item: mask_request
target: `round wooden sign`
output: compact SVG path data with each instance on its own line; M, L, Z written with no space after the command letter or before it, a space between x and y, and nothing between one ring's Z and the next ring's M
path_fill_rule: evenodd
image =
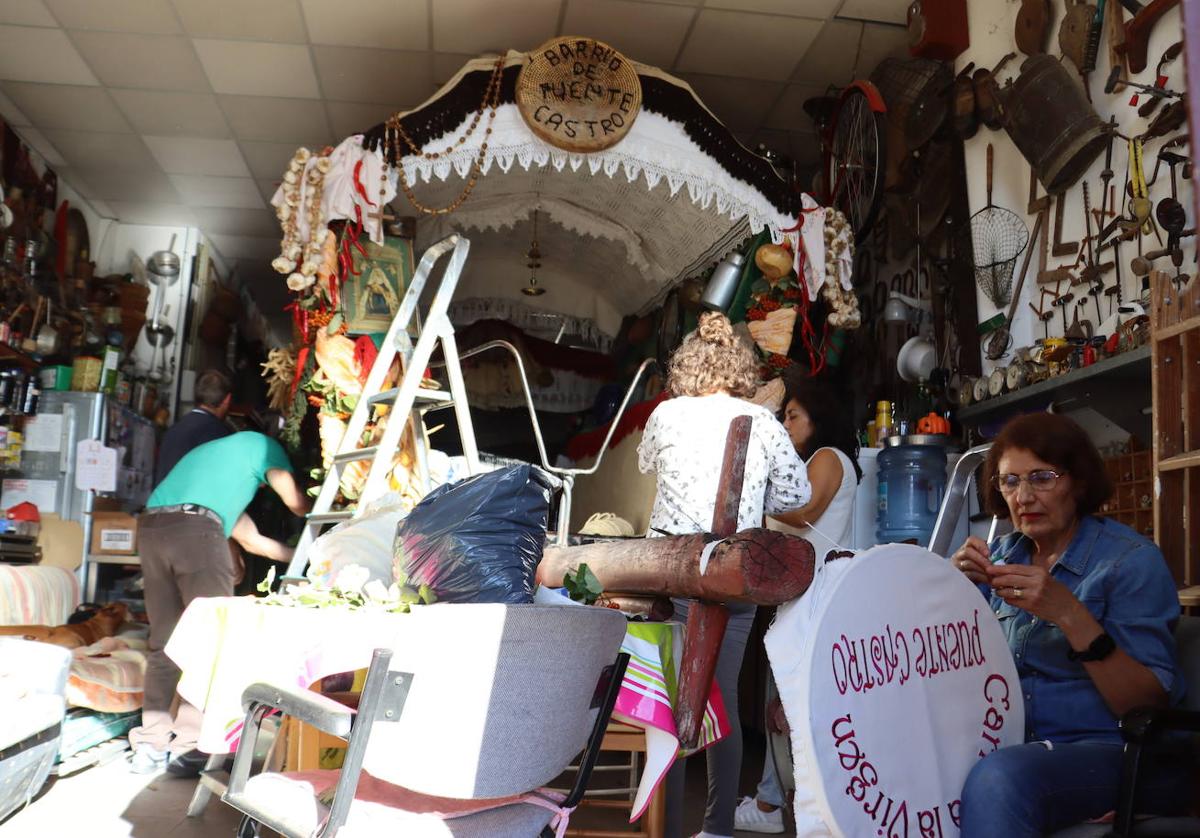
M547 42L529 55L516 84L516 101L521 114L533 133L551 145L574 152L595 152L614 146L626 135L639 112L642 100L640 80L630 61L609 45L594 39L579 37L560 37Z

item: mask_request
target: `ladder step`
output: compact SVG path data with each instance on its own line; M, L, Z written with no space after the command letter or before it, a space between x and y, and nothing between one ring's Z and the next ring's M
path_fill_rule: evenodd
M416 396L416 403L449 404L453 402L453 397L450 392L443 390L435 390L423 388L418 388ZM399 388L392 388L367 397L367 402L372 405L385 402L389 403L394 402L399 392Z
M306 516L306 523L310 525L323 525L329 523L338 522L351 519L353 516L353 511L344 510L321 513L312 513Z
M342 465L353 462L371 459L375 456L378 450L378 446L371 446L365 448L352 450L335 454L333 460L333 465Z

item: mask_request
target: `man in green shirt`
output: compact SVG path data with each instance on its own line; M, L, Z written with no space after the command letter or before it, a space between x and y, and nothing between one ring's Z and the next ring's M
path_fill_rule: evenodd
M245 510L263 484L269 485L295 515L307 514L310 503L295 482L287 455L278 441L257 432L241 432L200 445L186 454L155 489L139 519L138 542L150 628L141 726L130 731L129 740L135 751L131 767L137 773L155 772L165 765L171 773L194 777L205 758L195 749L202 713L182 699L174 718L170 710L180 672L162 651L186 606L197 597L233 596L235 580L234 562L227 539L231 537L249 552L279 561L290 561L293 549L260 534Z

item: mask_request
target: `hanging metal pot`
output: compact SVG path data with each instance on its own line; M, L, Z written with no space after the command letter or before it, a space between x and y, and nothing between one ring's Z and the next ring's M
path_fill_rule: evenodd
M1105 124L1088 101L1079 82L1058 59L1043 54L1031 56L1023 62L1019 78L997 91L1002 110L1002 124L1014 143L1034 169L1047 193L1060 194L1075 183L1107 148L1108 140Z

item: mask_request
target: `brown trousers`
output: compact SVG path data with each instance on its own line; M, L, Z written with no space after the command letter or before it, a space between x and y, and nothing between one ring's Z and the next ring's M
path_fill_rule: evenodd
M145 603L150 623L149 647L145 679L142 725L130 731L129 740L134 749L144 746L178 755L196 748L202 712L182 699L173 717L171 709L180 672L163 650L184 610L191 601L199 597L233 596L235 575L233 558L221 525L207 516L180 512L166 513L147 512L138 517L138 546L144 582Z

